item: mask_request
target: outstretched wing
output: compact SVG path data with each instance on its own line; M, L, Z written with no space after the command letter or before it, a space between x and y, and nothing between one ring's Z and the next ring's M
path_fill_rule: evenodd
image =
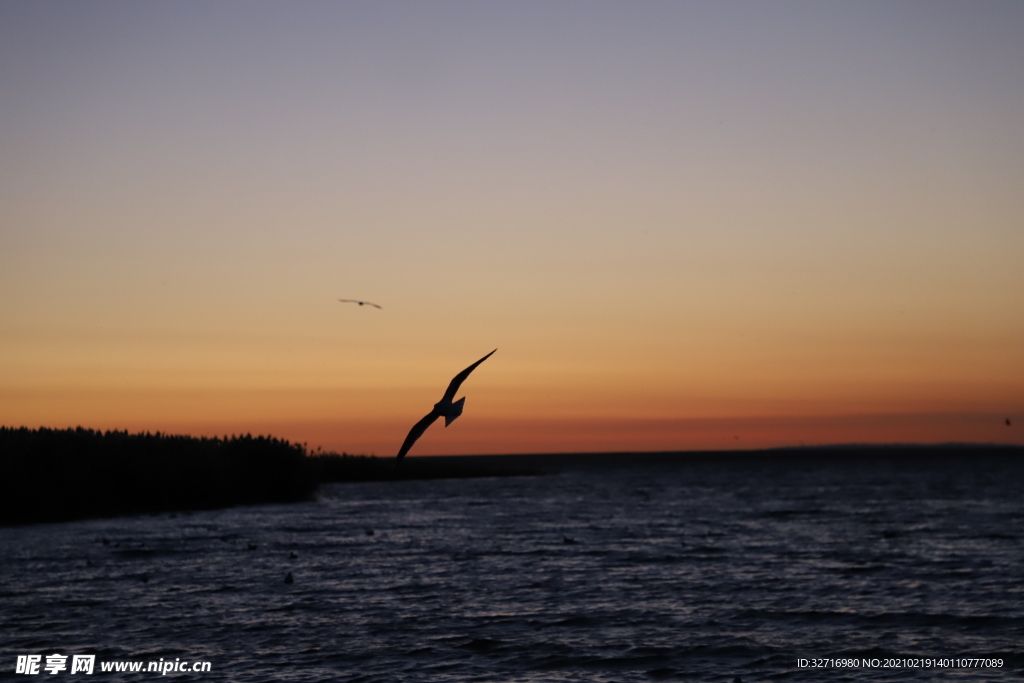
M494 353L497 348L456 375L450 383L441 401L442 402L452 402L456 393L463 382L475 368Z
M339 299L340 302L344 302L355 303L359 304L360 306L367 305L375 307L382 310L382 306L376 304L371 302L358 300L346 299Z
M401 447L397 457L399 461L404 458L407 453L418 439L434 421L439 418L441 414L437 409L433 410L414 425L411 429Z

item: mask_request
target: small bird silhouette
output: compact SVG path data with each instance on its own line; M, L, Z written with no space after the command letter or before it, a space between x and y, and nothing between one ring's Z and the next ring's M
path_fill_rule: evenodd
M366 305L376 307L374 308L382 309L382 306L376 304L371 302L358 300L346 299L339 299L340 302L356 303L360 306Z
M446 427L453 421L462 414L465 396L457 401L453 401L455 395L461 385L475 368L492 355L497 348L456 375L451 381L441 400L435 404L432 410L412 427L398 453L395 464L402 460L417 440L435 420L443 416L445 420Z

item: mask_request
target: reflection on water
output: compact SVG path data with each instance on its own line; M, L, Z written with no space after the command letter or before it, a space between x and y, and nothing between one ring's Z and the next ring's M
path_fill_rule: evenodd
M1019 680L1024 639L1024 469L1016 460L994 457L929 463L914 461L638 464L574 469L550 476L341 484L326 487L317 502L0 529L0 668L10 675L18 654L96 654L98 662L117 660L210 661L210 674L167 674L176 680L229 681L453 681L800 680ZM1002 670L811 670L797 668L798 657L1002 657ZM124 680L149 680L144 674L120 674Z

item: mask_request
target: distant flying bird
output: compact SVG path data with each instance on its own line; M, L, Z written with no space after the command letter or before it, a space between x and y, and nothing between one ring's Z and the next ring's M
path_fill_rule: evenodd
M497 348L456 375L451 381L441 400L435 404L432 410L412 427L400 449L396 459L396 463L402 460L417 440L435 420L443 416L445 420L445 427L462 414L465 397L453 402L454 397L461 385L475 368L494 353Z
M339 299L340 302L356 303L360 306L369 305L377 308L382 310L382 306L376 304L371 302L358 300L344 299Z

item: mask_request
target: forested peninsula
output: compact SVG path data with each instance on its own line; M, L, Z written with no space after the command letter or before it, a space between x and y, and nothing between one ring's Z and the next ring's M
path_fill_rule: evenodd
M204 438L156 433L103 432L89 429L37 429L0 427L0 523L16 524L172 510L203 509L245 504L295 501L312 496L317 482L302 447L271 437L245 435L222 438Z
M394 459L331 453L309 453L304 446L270 436L243 435L217 438L76 428L66 429L0 427L0 524L24 524L145 513L222 508L236 505L295 502L312 499L320 483L484 476L523 473L500 466L475 464L464 458L408 458L396 469Z

